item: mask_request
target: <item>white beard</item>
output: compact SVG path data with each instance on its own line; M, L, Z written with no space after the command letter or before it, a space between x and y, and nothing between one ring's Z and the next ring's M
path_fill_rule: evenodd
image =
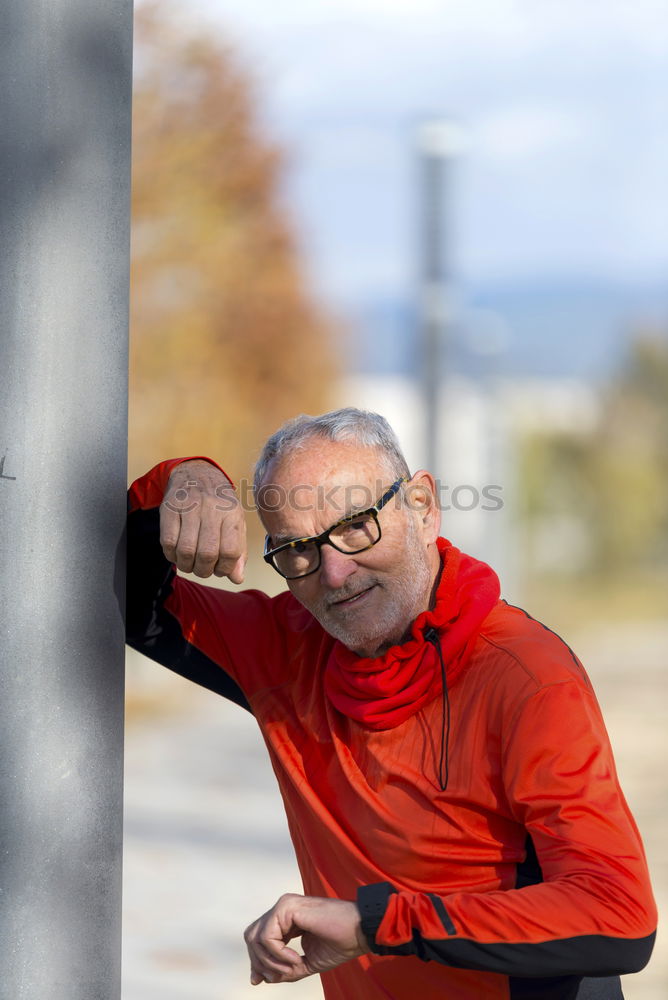
M356 574L355 582L322 596L309 610L327 632L350 649L362 656L378 655L404 640L414 619L429 606L432 578L432 572L426 552L418 538L417 526L409 517L405 554L410 571L392 578L385 574L377 578L372 572L362 579ZM343 600L374 584L381 590L375 601L373 613L361 614L359 623L355 621L356 616L353 608L347 621L344 614L338 616L330 610L331 603Z

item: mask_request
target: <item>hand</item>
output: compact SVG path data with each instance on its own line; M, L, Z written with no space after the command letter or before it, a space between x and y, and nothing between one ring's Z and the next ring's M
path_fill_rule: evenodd
M244 935L251 962L251 984L294 982L316 973L325 972L370 950L361 930L360 914L355 903L341 900L286 894L281 897L273 907L248 927ZM301 935L302 955L286 945L288 941Z
M232 485L222 472L210 463L198 459L181 463L172 470L160 511L160 540L166 558L184 572L193 572L199 577L226 576L235 583L242 583L247 556L245 518L240 504Z

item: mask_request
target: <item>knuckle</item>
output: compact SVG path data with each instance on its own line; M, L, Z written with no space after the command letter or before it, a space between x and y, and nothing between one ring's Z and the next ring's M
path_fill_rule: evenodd
M198 561L208 563L215 562L218 558L219 554L217 549L209 546L199 547L197 553Z
M223 530L230 534L240 534L245 532L245 520L241 517L237 516L237 512L233 512L223 517L222 522Z
M180 557L186 560L191 560L195 557L196 549L194 545L188 544L181 544L178 548L178 553Z
M220 557L224 559L235 561L240 558L244 551L244 547L236 543L232 544L228 539L224 539L221 544L220 549Z
M221 562L227 565L234 566L238 561L242 553L236 550L226 550L221 556Z

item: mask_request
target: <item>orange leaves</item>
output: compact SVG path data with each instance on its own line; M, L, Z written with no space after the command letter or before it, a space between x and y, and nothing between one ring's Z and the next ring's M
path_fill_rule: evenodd
M304 284L291 227L282 210L278 191L282 155L261 133L253 84L237 53L210 29L199 29L168 14L161 3L140 6L136 24L133 172L133 230L131 334L131 432L130 471L134 476L158 459L177 453L210 451L236 476L246 474L265 437L284 419L300 411L315 412L328 406L327 393L334 369L329 326Z

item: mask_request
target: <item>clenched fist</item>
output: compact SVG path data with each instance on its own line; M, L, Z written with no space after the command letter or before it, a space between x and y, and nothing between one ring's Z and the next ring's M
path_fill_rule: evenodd
M247 557L245 517L233 486L224 474L215 465L200 459L194 459L179 464L172 471L160 510L160 540L166 558L184 572L192 572L203 578L211 576L228 577L234 583L242 584Z

